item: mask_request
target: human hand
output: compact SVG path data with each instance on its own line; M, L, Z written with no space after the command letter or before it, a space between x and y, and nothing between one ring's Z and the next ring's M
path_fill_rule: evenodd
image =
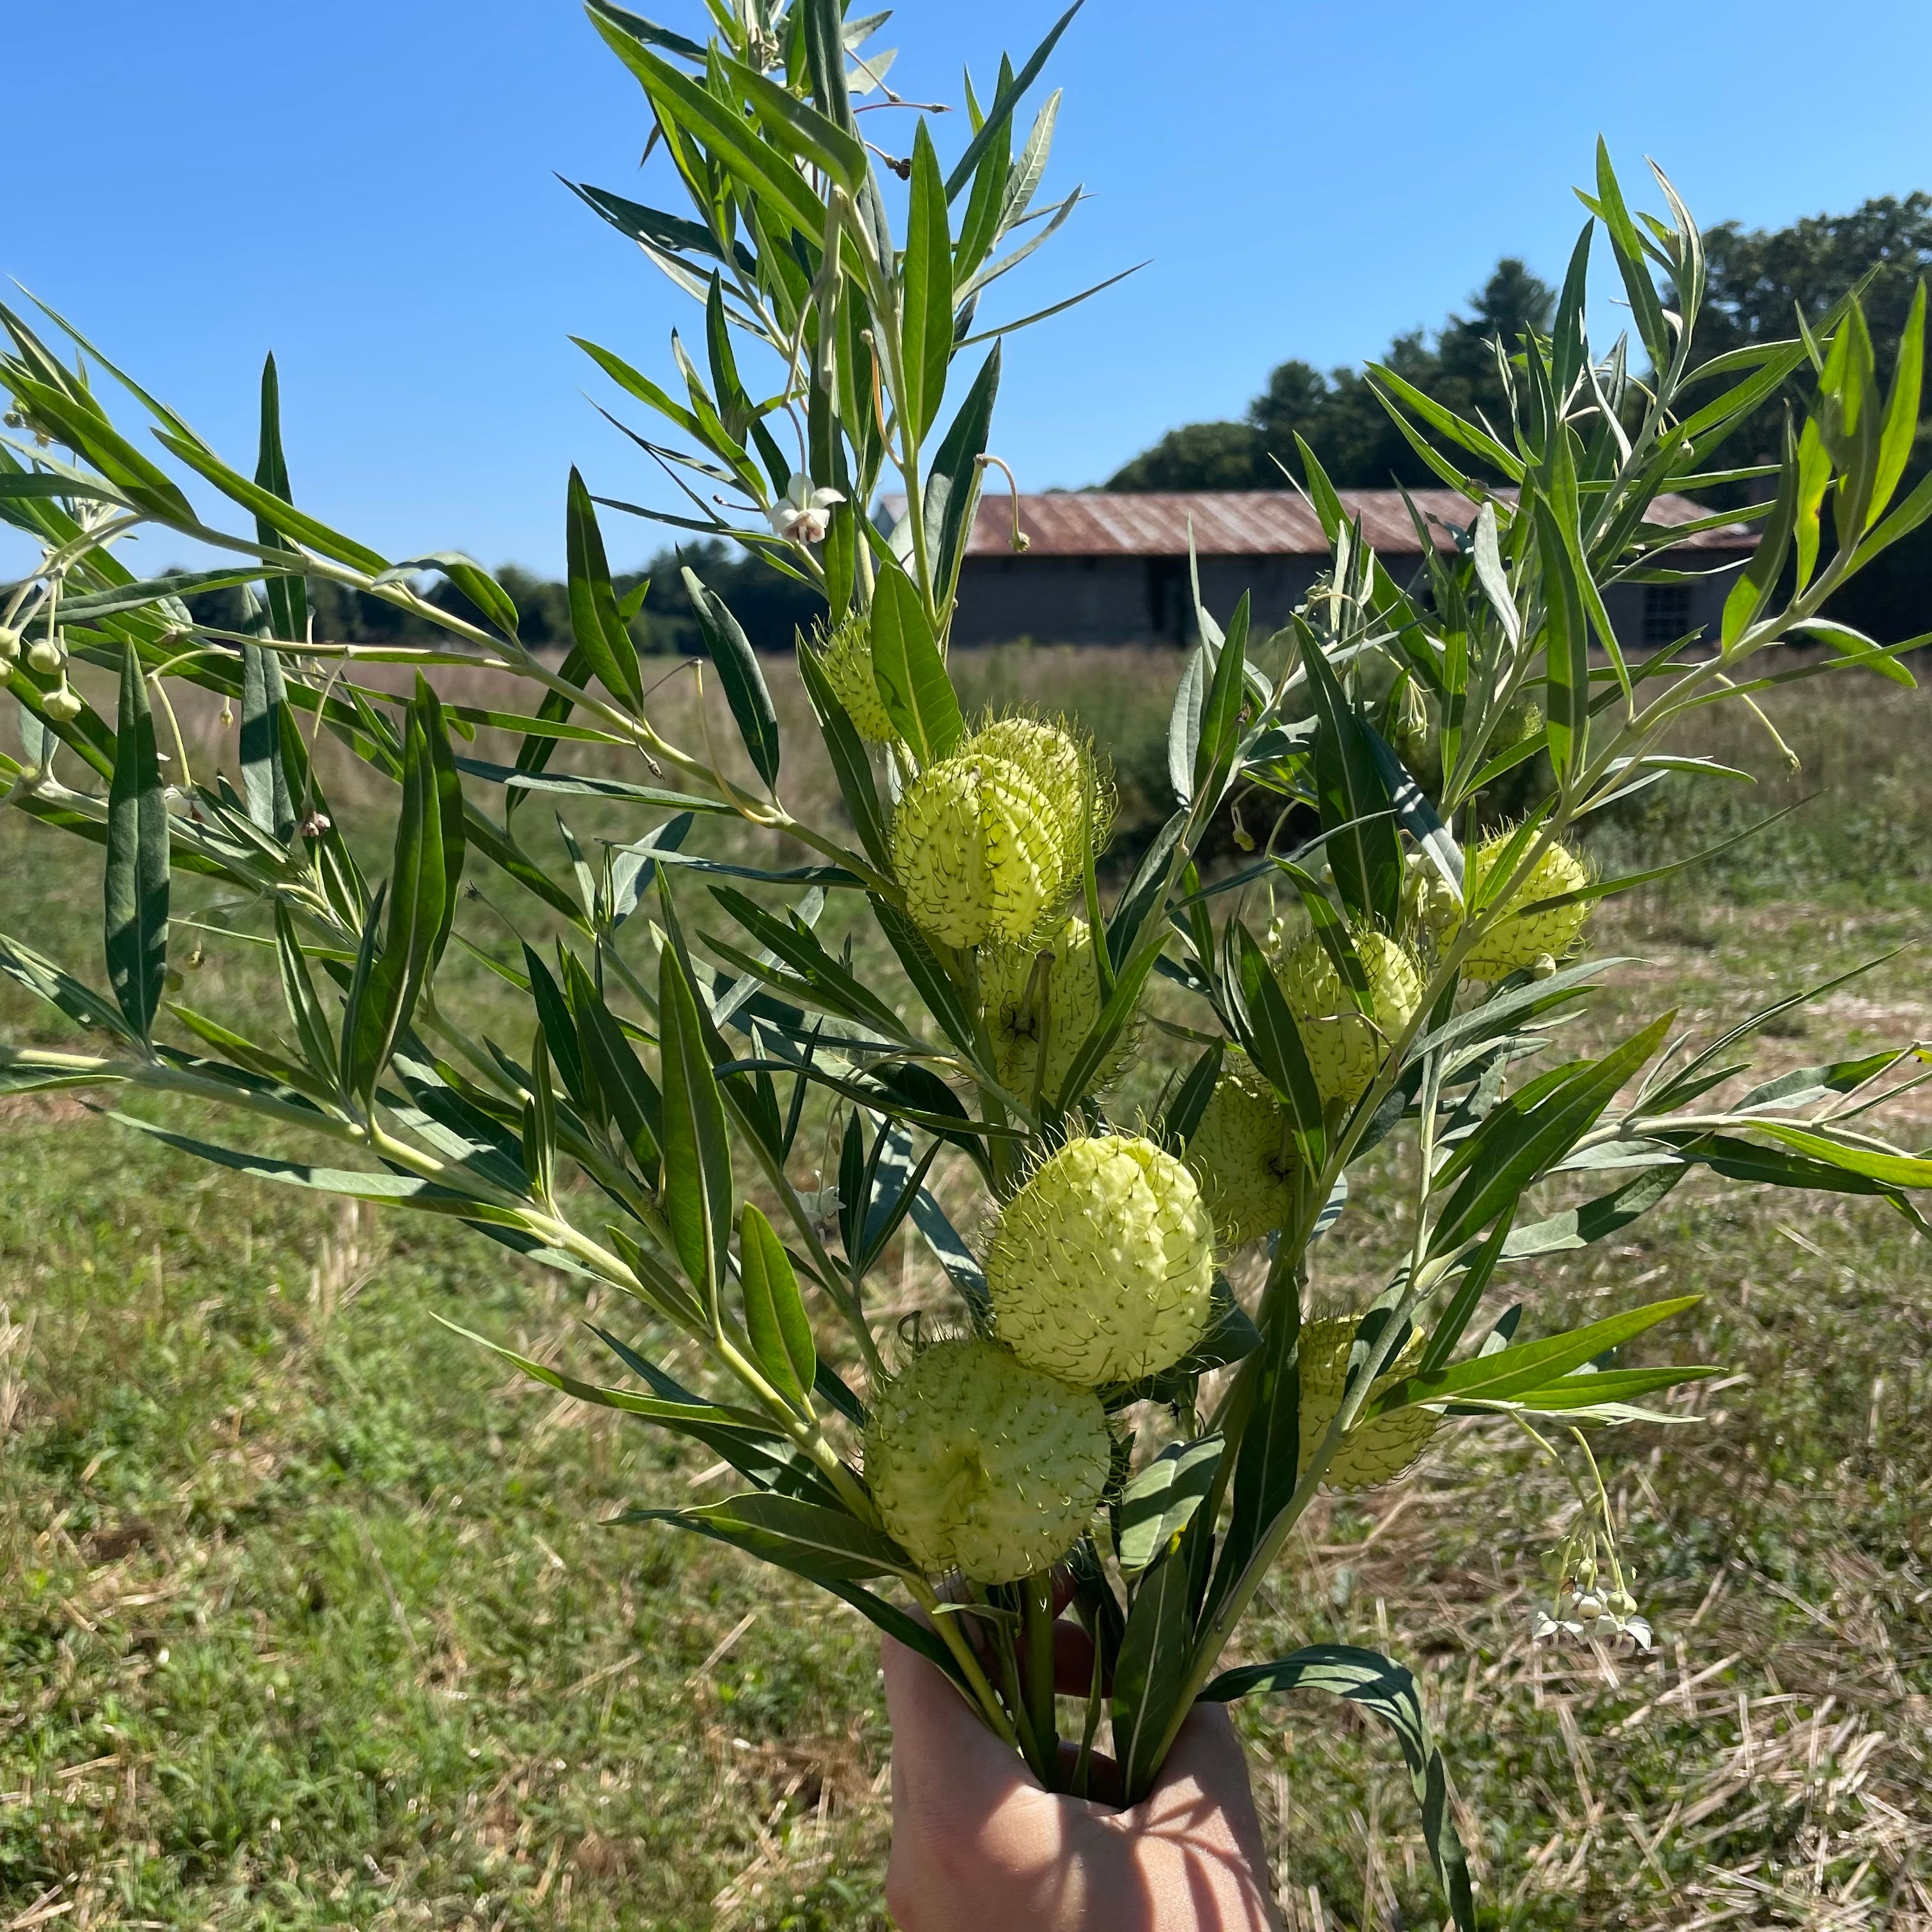
M886 1886L888 1906L902 1932L1280 1932L1245 1759L1223 1707L1197 1705L1184 1723L1153 1791L1127 1810L1046 1792L1017 1754L996 1738L934 1664L889 1638L883 1644L884 1674L892 1734L893 1835ZM1054 1633L1061 1688L1084 1694L1092 1657L1083 1631L1063 1621ZM1112 1766L1096 1758L1094 1785L1103 1790Z

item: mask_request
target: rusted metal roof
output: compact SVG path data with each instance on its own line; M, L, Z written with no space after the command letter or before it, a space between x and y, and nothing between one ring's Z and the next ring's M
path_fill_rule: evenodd
M1022 495L1018 500L1019 528L1029 540L1025 554L1034 556L1185 556L1191 525L1196 552L1201 556L1327 555L1329 549L1318 520L1306 499L1296 491L1284 490L1178 493L1075 492ZM1366 541L1384 554L1419 554L1420 547L1402 493L1394 489L1352 489L1337 492L1350 518L1359 518ZM1002 494L981 496L967 550L969 556L1012 556L1012 500ZM1408 500L1428 523L1438 549L1454 548L1446 524L1467 527L1474 514L1470 500L1454 490L1423 489L1408 492ZM1747 526L1732 524L1693 533L1682 548L1732 552L1749 548L1754 538ZM1671 526L1695 520L1706 512L1686 497L1666 494L1652 505L1651 523ZM883 506L888 528L904 515L904 496L887 496Z

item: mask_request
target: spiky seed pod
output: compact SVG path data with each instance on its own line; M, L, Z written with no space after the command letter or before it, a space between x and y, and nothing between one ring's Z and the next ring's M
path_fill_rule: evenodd
M929 1346L876 1394L865 1437L865 1474L888 1531L928 1571L956 1568L978 1582L1007 1582L1045 1570L1068 1551L1092 1516L1109 1473L1112 1446L1103 1408L1096 1395L1020 1361L994 1341L967 1336Z
M870 623L868 616L854 609L827 636L822 634L818 643L822 666L829 683L862 738L873 744L889 743L898 736L879 694L874 673Z
M1407 1026L1422 995L1423 978L1414 956L1405 946L1376 928L1364 926L1353 930L1352 941L1368 980L1372 1018L1360 1010L1320 938L1311 932L1292 949L1279 969L1279 980L1286 1002L1294 1016L1322 1099L1351 1103L1369 1086L1394 1038Z
M966 748L1006 758L1023 770L1056 807L1063 832L1062 854L1067 888L1072 890L1084 866L1086 841L1090 836L1096 854L1104 849L1111 836L1115 800L1090 741L1062 722L1048 722L1016 716L992 722L976 730Z
M1590 874L1583 861L1558 842L1546 845L1523 882L1511 895L1504 915L1466 956L1462 969L1471 977L1494 981L1520 969L1534 967L1540 958L1559 958L1574 946L1588 916L1587 901L1543 909L1536 902L1575 891L1588 883ZM1495 868L1508 840L1506 832L1483 842L1468 854L1466 871L1472 894L1479 889L1485 872Z
M1432 1410L1418 1407L1402 1409L1352 1430L1329 1466L1324 1480L1346 1490L1367 1487L1393 1479L1414 1464L1438 1426L1440 1418ZM1305 1322L1300 1334L1300 1454L1304 1464L1319 1444L1341 1403L1358 1315L1347 1314ZM1371 1386L1371 1400L1415 1369L1425 1344L1420 1332L1414 1330L1389 1367Z
M970 752L935 762L912 781L901 799L892 830L892 858L913 922L929 938L954 946L973 946L988 940L1018 942L1029 938L1064 898L1064 832L1052 802L1020 767L998 757Z
M1210 1208L1217 1238L1230 1250L1285 1226L1294 1208L1296 1156L1288 1116L1268 1082L1240 1049L1231 1048L1224 1054L1222 1072L1189 1144L1185 1160Z
M1094 1386L1135 1381L1172 1365L1199 1340L1210 1315L1214 1244L1212 1218L1196 1182L1181 1162L1140 1136L1108 1135L1070 1140L1043 1162L1004 1208L987 1256L986 1276L995 1331L1024 1361L1070 1381Z
M1047 1098L1058 1096L1077 1053L1098 1018L1103 1003L1091 934L1084 920L1071 916L1042 945L1003 945L987 949L980 964L984 1013L993 1047L995 1073L1008 1090L1024 1101L1037 1089ZM1121 1041L1094 1074L1092 1087L1099 1088L1117 1071L1130 1042L1124 1030ZM1054 956L1042 980L1036 980L1036 968L1042 949Z

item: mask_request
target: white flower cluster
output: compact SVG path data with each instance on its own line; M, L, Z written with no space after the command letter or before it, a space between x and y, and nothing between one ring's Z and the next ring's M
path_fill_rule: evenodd
M1539 1604L1532 1612L1532 1640L1572 1636L1629 1641L1636 1650L1648 1652L1653 1645L1651 1624L1640 1612L1614 1543L1594 1528L1579 1525L1545 1560L1545 1568L1556 1585L1553 1602L1547 1609Z

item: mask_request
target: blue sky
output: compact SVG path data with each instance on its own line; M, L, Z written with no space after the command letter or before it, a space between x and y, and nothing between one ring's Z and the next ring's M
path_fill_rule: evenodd
M277 353L298 498L392 556L450 548L552 572L561 566L563 478L576 460L601 493L663 500L637 458L584 400L598 381L567 336L586 334L662 376L682 298L554 178L556 172L634 194L646 118L640 93L566 0L359 0L266 7L258 0L100 1L14 10L8 26L10 204L0 268L68 315L235 458L251 459L255 385L262 352ZM1600 130L1632 188L1654 153L1702 219L1768 224L1932 184L1932 142L1912 78L1932 68L1932 11L1919 0L1878 0L1846 20L1783 0L1712 0L1638 11L1502 0L1480 10L1398 0L1324 8L1272 0L1088 0L1048 71L1066 93L1048 187L1084 182L1093 197L984 314L1022 313L1145 256L1152 265L1118 290L1012 342L995 442L1028 489L1094 482L1176 422L1240 412L1276 361L1358 362L1404 328L1438 323L1508 251L1555 278L1582 218L1569 187L1586 177ZM957 100L962 61L988 78L1003 46L1022 58L1058 10L1046 0L907 1L878 42L902 49L892 85L911 98ZM656 530L614 519L610 548L626 564L658 547ZM701 34L698 0L658 0L665 22ZM638 197L670 205L662 160ZM887 143L908 116L877 114L867 130ZM942 153L964 143L957 122L941 129Z

